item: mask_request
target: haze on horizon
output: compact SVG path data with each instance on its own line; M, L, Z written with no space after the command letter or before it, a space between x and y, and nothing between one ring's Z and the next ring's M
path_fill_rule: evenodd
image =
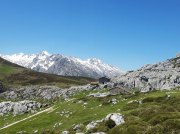
M50 53L56 53L78 57L82 59L92 58L94 57L102 60L106 63L116 66L123 70L130 70L137 69L145 64L154 63L168 59L173 57L180 52L180 15L180 1L176 0L172 1L167 0L161 1L150 0L146 1L140 0L136 1L130 0L125 1L113 0L112 1L106 0L91 0L87 1L79 0L74 1L72 0L67 1L65 0L34 0L28 1L20 0L16 1L12 0L0 1L0 19L1 17L0 26L1 31L0 34L0 54L13 54L22 52L26 54L38 53L44 50L48 51Z

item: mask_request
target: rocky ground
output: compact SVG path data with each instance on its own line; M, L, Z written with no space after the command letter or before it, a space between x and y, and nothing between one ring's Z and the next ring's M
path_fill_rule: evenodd
M180 57L178 56L175 58L173 58L166 61L155 64L149 65L151 64L146 65L139 69L135 71L131 71L125 74L114 79L113 81L119 84L120 85L131 88L139 88L142 92L146 92L155 89L170 89L175 88L180 86Z
M37 110L42 107L44 106L42 104L35 101L31 101L25 100L26 101L12 102L11 101L5 102L1 102L0 105L0 116L3 116L4 114L13 113L13 115L22 114L30 112L32 113L36 111L34 110Z
M64 99L68 99L71 96L78 92L91 90L98 89L102 88L103 86L104 85L96 87L98 86L84 85L86 86L74 86L67 89L64 89L53 86L28 86L17 88L12 88L7 91L4 92L0 94L0 97L5 99L8 100L27 100L41 99L50 100L55 99L61 97Z
M157 132L161 131L162 134L166 131L170 133L179 131L179 113L180 109L179 100L180 93L178 90L168 91L155 91L147 93L123 94L109 94L110 87L105 88L99 87L94 89L94 86L86 85L87 86L76 87L72 87L70 93L68 89L64 90L54 87L44 86L35 91L35 86L31 87L24 87L15 91L9 91L2 93L5 99L17 99L32 98L32 96L37 96L37 98L43 97L46 103L50 99L55 98L60 95L61 96L66 95L65 99L56 99L46 108L43 103L39 103L38 101L12 101L8 102L4 101L0 103L0 110L3 116L0 116L0 133L14 134L18 133L27 134L37 133L50 134L48 133L57 134L113 134L120 133L124 134L131 133L135 133L139 132L143 134L146 132L149 134L154 131ZM43 111L43 107L49 110ZM14 92L14 95L10 92Z

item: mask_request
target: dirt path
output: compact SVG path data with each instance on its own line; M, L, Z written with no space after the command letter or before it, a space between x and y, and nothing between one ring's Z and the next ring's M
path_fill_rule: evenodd
M19 123L29 119L33 117L43 113L46 112L52 111L54 108L53 107L55 106L53 106L49 108L39 112L35 114L23 119L16 122L10 124L1 128L0 129L1 130L5 129Z

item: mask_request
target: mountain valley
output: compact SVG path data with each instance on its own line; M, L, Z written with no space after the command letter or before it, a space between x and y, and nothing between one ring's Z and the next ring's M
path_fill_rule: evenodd
M7 134L151 134L155 133L164 134L164 133L171 134L173 133L178 134L180 130L180 89L179 91L180 83L179 56L166 61L152 65L147 65L135 71L130 71L117 77L112 78L110 82L100 83L95 79L84 77L66 76L62 76L34 71L15 64L1 58L0 67L1 80L0 93L0 133Z

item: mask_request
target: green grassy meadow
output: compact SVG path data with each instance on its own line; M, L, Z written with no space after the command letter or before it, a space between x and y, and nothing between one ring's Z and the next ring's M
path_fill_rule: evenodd
M102 119L109 113L120 113L124 115L125 120L125 124L109 129L107 123L102 123L95 129L90 132L96 132L103 131L109 134L157 134L178 134L180 131L180 91L176 90L171 91L155 91L148 93L139 93L131 95L125 95L111 96L103 98L98 98L86 97L91 92L87 91L80 93L78 93L71 98L70 101L64 101L61 99L55 101L50 105L54 106L54 110L40 114L28 120L22 122L3 130L0 130L0 133L7 134L14 134L18 132L30 134L36 132L40 134L45 133L50 134L48 133L56 134L60 133L65 130L69 130L72 134L76 132L72 131L73 126L79 124L83 124L82 131L83 133L85 127L89 122ZM26 114L24 115L19 115L14 117L13 115L4 116L0 117L1 122L0 124L0 128L6 125L24 118L30 116L30 114ZM108 102L113 98L116 98L119 102L115 105Z

